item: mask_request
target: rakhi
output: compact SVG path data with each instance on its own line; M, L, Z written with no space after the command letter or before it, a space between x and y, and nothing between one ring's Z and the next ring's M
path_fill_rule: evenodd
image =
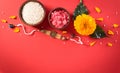
M30 0L25 2L24 2L20 9L19 14L19 15L21 19L25 24L33 26L40 25L44 20L46 15L46 11L45 8L41 2L36 0L34 1L35 0ZM57 29L61 30L62 29L66 27L67 27L67 26L70 22L70 15L69 13L66 9L59 7L57 8L56 8L52 10L51 11L48 16L48 20L51 27ZM53 38L59 39L62 40L69 40L77 43L78 44L83 44L80 37L78 36L75 37L79 39L77 40L76 40L72 38L68 38L60 34L55 31L47 30L46 29L40 30L32 30L31 32L27 33L24 26L21 24L19 24L15 26L20 27L22 27L23 31L25 35L32 35L34 32L39 31L43 33L52 37Z
M62 35L54 31L46 30L42 29L42 30L35 29L30 32L26 32L26 30L23 24L17 24L16 26L12 24L8 25L11 27L9 28L13 28L12 29L16 27L22 27L22 29L25 35L29 36L34 34L36 32L41 32L52 37L53 38L58 39L64 41L69 40L74 42L78 44L81 44L82 46L83 43L80 37L78 36L76 36L73 38L74 37L68 38L66 36L62 36ZM78 40L75 39L76 37L77 39Z

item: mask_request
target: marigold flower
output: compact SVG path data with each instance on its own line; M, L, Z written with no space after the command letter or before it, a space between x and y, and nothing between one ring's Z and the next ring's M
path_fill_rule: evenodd
M85 36L93 34L96 28L96 23L94 18L89 15L83 14L82 15L78 15L76 18L76 20L74 20L74 27L77 32L82 35L86 35Z

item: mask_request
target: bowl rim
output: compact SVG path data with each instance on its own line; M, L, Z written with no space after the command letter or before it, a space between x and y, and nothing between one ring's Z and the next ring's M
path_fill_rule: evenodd
M53 9L49 12L48 17L48 21L50 26L55 29L62 30L66 28L70 23L70 19L71 20L70 14L65 8L61 7L57 7ZM63 11L67 12L68 16L69 16L69 20L67 24L61 28L58 28L54 27L54 26L50 21L51 13L57 10L65 10Z
M24 2L21 6L19 10L19 14L20 20L21 20L26 24L32 26L36 26L42 23L45 19L46 15L46 11L45 7L40 1L34 0L28 0ZM28 3L30 2L34 2L39 3L42 7L44 11L44 16L42 20L35 24L30 24L25 21L22 16L22 11L24 6Z

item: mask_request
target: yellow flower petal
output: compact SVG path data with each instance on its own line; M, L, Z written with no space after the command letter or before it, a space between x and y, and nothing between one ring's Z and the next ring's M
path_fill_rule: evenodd
M7 20L3 19L0 21L3 23L7 23Z
M110 35L114 35L114 32L112 30L108 30L108 34Z
M12 19L16 19L18 17L16 16L11 16L8 18Z
M92 42L88 45L93 46L94 46L96 42L95 40L94 42Z
M76 18L76 20L74 20L74 27L77 32L82 35L87 35L85 36L93 34L96 28L96 23L94 18L89 15L83 14L82 15L78 15Z
M101 21L105 20L102 18L97 18L96 20Z
M120 26L117 24L113 24L113 25L114 28L118 28Z
M109 42L106 44L110 47L114 46L113 45L113 44Z
M66 34L68 32L66 31L62 31L62 34Z
M101 9L99 7L95 7L95 9L97 13L101 13Z
M21 31L20 30L18 27L15 27L15 29L13 31L17 33Z

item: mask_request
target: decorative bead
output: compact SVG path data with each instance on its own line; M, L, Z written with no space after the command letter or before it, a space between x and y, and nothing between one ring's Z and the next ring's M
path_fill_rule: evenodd
M51 31L50 36L54 38L56 37L57 32L53 31Z
M15 28L15 25L11 24L9 24L9 28Z

